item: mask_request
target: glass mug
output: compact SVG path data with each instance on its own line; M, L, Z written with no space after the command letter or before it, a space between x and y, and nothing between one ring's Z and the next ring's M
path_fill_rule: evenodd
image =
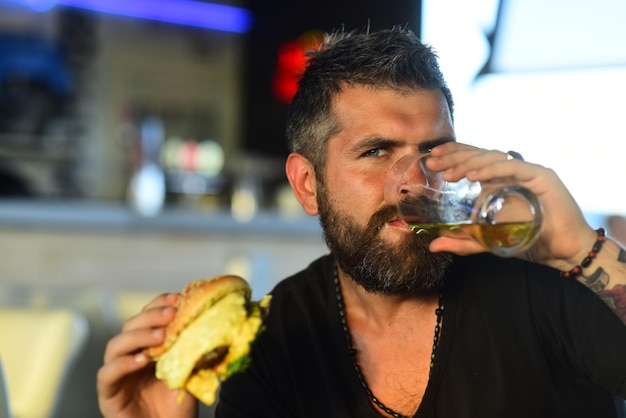
M448 182L442 179L442 172L435 172L426 168L425 161L429 157L413 153L400 158L388 172L385 182L385 202L397 207L402 218L416 234L432 234L456 238L472 238L497 255L508 257L524 251L531 247L538 237L543 218L543 209L538 199L530 190L514 183L509 179L498 179L480 182L473 182L464 178L457 182Z

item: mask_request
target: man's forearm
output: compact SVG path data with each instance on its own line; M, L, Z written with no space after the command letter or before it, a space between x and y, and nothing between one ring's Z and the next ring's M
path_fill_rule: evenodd
M597 255L592 264L587 268L578 276L578 280L594 292L611 308L624 324L626 324L626 250L620 247L617 243L610 239L607 239L602 249Z

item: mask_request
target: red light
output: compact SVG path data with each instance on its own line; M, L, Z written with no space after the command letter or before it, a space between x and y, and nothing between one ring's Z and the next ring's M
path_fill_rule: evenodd
M278 52L278 56L276 70L272 82L272 91L276 99L284 103L289 103L298 90L298 81L306 66L308 59L305 55L307 51L318 47L323 39L323 33L319 31L309 31L296 40L287 42L280 46Z

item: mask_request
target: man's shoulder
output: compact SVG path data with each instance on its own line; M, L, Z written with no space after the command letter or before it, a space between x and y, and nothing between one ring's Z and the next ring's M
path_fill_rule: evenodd
M305 324L312 333L325 332L329 318L336 314L336 302L333 277L334 263L331 257L323 256L313 262L305 269L279 282L271 292L272 297L269 312L266 320L268 333L263 338L269 340L273 338L282 339L282 335L287 335L302 329ZM328 338L317 336L317 340L325 340Z
M473 255L455 258L453 270L454 274L465 276L473 276L485 279L501 280L502 278L511 279L519 279L524 280L536 278L552 280L559 277L558 271L550 267L511 257L501 257L488 253L482 253Z
M497 297L506 295L507 301L516 298L536 304L541 300L545 300L547 305L553 305L555 299L564 295L568 298L582 298L592 303L603 302L584 285L576 280L568 280L561 277L558 270L547 266L516 258L505 258L486 253L463 257L458 257L455 262L449 278L451 288L464 289L459 291L465 294L476 292Z
M272 305L277 304L284 303L292 305L294 301L298 301L315 300L320 298L326 299L333 285L334 259L329 255L324 255L315 260L302 270L278 282L271 293L273 297Z

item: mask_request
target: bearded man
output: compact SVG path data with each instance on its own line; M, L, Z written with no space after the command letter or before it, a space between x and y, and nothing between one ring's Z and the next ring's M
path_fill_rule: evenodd
M625 413L626 381L626 314L618 302L626 281L626 253L615 241L589 226L573 198L552 170L515 158L517 154L476 148L456 141L453 123L453 102L432 49L420 42L410 30L400 27L373 33L336 33L312 54L290 108L286 133L292 149L286 163L286 174L300 204L308 214L319 217L331 253L312 262L306 269L280 282L272 291L272 304L263 332L252 345L250 369L223 382L216 411L216 418L253 417L373 418L378 417L498 418L505 417L618 417ZM426 166L451 182L464 177L476 181L507 177L532 191L543 204L544 220L537 242L524 253L507 259L492 255L477 240L414 234L383 195L386 175L394 163L407 154L427 156ZM154 300L111 341L98 381L100 406L107 418L149 416L194 417L194 403L188 396L182 406L175 405L175 397L147 373L149 362L136 352L163 341L156 331L171 322L172 295L164 295Z

